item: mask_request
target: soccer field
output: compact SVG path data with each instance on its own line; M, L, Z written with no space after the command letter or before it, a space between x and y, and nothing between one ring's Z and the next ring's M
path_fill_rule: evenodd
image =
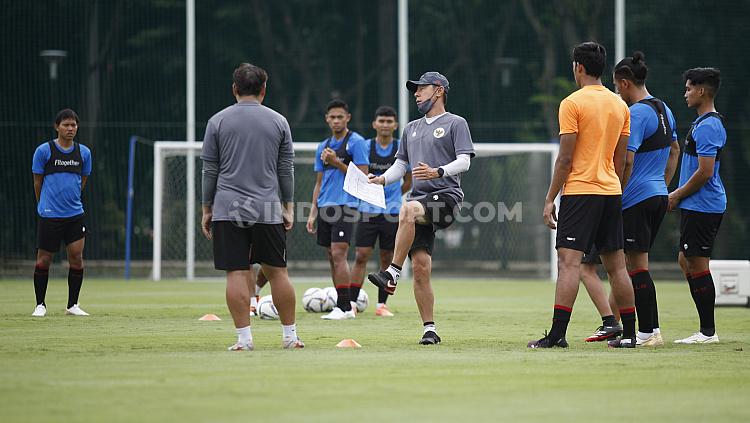
M671 344L674 339L688 335L697 327L697 316L686 286L676 283L657 283L662 331L667 345L658 349L610 350L603 343L587 344L582 341L601 321L582 289L568 330L569 350L527 350L526 341L540 337L549 326L554 285L539 281L436 280L436 323L444 344L428 347L416 345L422 330L409 284L404 282L389 303L396 318L375 318L373 304L354 321L321 321L320 315L303 312L299 300L306 287L327 285L323 282L298 284L298 333L308 346L303 350L281 351L279 321L253 320L254 353L233 353L225 350L236 338L225 304L223 284L214 282L161 282L109 280L87 280L84 285L81 306L93 316L82 318L62 315L68 288L63 280L51 280L47 300L49 310L47 318L32 318L34 291L29 281L0 281L0 374L0 408L3 422L107 422L328 421L598 421L609 418L654 421L749 421L748 399L750 395L750 311L746 308L717 308L718 345L682 346ZM338 350L333 346L342 338L355 338L363 347L357 350ZM224 320L206 323L196 320L205 313L215 313ZM376 297L376 289L366 286L372 302Z

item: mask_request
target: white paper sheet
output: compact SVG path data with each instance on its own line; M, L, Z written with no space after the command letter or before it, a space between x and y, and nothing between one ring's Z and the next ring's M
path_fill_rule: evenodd
M368 183L368 177L352 162L350 162L346 173L343 190L361 200L382 208L386 208L384 189L382 185Z

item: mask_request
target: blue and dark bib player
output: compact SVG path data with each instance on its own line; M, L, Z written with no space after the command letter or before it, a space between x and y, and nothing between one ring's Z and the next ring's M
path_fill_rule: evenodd
M34 276L34 285L37 305L32 316L43 317L47 312L45 300L49 270L54 254L58 251L61 242L65 243L69 265L68 280L68 301L65 314L83 316L89 315L79 307L78 302L83 279L83 252L87 228L84 223L84 210L81 198L81 194L92 168L91 153L87 147L74 141L78 128L79 118L72 109L64 109L57 114L54 127L57 133L57 138L46 142L37 147L33 157L32 169L38 216L37 241L37 255Z
M351 115L347 104L341 100L332 100L327 106L325 118L332 134L319 144L316 153L314 167L316 174L316 181L313 191L311 212L307 222L307 231L312 234L317 233L317 244L326 249L331 269L331 276L338 295L336 308L321 318L328 320L342 320L355 318L356 307L352 308L352 303L356 298L350 299L349 293L351 281L351 275L347 259L348 250L357 216L358 199L343 190L344 182L349 163L353 163L364 173L368 173L369 159L367 144L362 136L347 128Z
M719 174L722 152L726 144L727 136L723 118L716 110L714 101L721 84L720 71L714 68L695 68L684 72L685 88L685 97L688 107L696 109L698 115L686 137L681 165L679 187L669 195L668 210L679 208L681 212L680 239L678 262L687 279L700 321L699 331L688 337L673 342L681 344L719 343L714 320L715 288L709 267L709 263L715 239L727 205L726 193Z

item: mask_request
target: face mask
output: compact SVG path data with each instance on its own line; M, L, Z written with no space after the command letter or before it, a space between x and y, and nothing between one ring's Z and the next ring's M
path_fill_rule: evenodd
M417 103L418 110L421 114L426 115L432 108L436 100L435 96L433 95L430 99Z

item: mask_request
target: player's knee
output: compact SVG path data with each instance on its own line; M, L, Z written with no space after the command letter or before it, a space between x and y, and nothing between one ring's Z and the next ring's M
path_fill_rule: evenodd
M357 250L355 258L355 262L356 264L361 266L366 265L369 260L370 254Z
M399 222L410 223L415 223L417 216L417 212L419 205L419 203L415 201L411 201L402 205L399 216Z
M72 254L68 256L68 261L70 266L74 268L82 268L83 266L83 258L82 253L77 253L79 254Z
M334 262L346 261L347 252L348 248L339 246L332 246L329 251L329 255L330 259Z
M50 256L44 255L42 256L38 256L36 260L35 266L38 268L43 269L49 269L51 265L52 258Z

